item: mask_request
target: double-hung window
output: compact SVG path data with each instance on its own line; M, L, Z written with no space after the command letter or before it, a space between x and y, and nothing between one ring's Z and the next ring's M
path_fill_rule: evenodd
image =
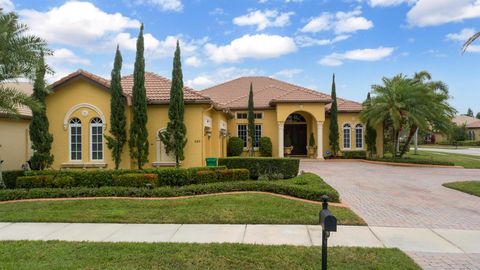
M244 148L247 148L249 139L248 136L248 125L246 124L240 124L238 125L237 126L237 135L241 140L242 138L244 145L243 143ZM254 138L253 147L255 148L259 147L259 141L262 136L262 125L255 125Z
M357 124L355 128L355 142L356 148L363 148L363 125L361 124Z
M91 160L103 160L103 123L101 119L97 117L91 120L90 125L90 148Z
M81 121L77 118L72 118L69 123L69 140L70 156L70 160L75 161L81 161L82 159L82 128Z
M344 124L343 129L343 145L345 149L347 149L351 148L351 141L350 134L351 130L349 129L351 128L350 124Z

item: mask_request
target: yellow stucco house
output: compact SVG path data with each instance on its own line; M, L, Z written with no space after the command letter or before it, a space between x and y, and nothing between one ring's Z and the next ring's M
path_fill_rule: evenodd
M185 121L188 141L185 150L185 159L181 165L185 167L205 165L205 157L226 157L227 140L231 136L237 136L243 139L247 146L246 113L248 94L250 83L254 85L254 93L256 125L255 147L260 137L270 137L273 144L273 156L284 156L284 136L289 136L293 145L292 156L306 156L306 148L309 134L313 133L318 144L316 157L321 160L329 149L328 139L330 96L309 89L266 77L243 77L200 91L196 91L188 87L184 87L185 113ZM54 140L52 150L55 160L52 167L56 169L63 168L113 168L114 164L104 139L104 134L108 134L110 117L110 104L109 81L80 69L52 84L53 93L46 98L47 115ZM164 146L157 135L166 128L168 121L168 105L171 82L166 78L146 71L145 80L148 108L148 121L149 161L145 167L173 166L175 160L165 153ZM357 151L366 149L364 141L365 125L359 120L359 113L362 108L361 104L338 98L341 151ZM131 93L133 84L133 75L122 77L122 84L126 103L127 129L130 118ZM126 145L121 164L121 168L134 168ZM377 149L382 150L382 128L378 127Z
M25 107L18 107L19 117L13 118L0 112L0 160L3 160L2 169L7 170L16 170L21 169L22 165L26 163L30 158L32 154L31 146L29 138L29 126L32 116L31 110ZM32 84L25 82L19 82L17 83L6 83L2 86L9 88L28 94L32 94L33 88Z

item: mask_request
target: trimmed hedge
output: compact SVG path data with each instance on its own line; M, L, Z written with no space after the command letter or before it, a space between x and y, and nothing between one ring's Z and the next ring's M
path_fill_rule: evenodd
M375 161L385 162L402 163L418 164L427 165L433 165L450 166L454 166L456 165L452 162L435 160L423 159L417 159L407 158L403 157L405 158L399 158L395 159L389 158L368 158L368 160Z
M12 170L8 171L3 171L2 174L3 180L5 184L8 189L15 188L16 186L16 181L17 177L24 176L25 176L25 171L23 170Z
M342 158L349 159L366 159L367 155L366 156L366 151L342 151Z
M243 147L244 143L242 139L238 137L232 137L230 138L229 138L227 146L227 155L230 156L240 156L243 151Z
M115 186L132 187L155 187L157 184L157 180L158 176L159 175L155 174L133 173L132 174L128 174L116 175L114 177L113 185Z
M230 169L234 169L241 168L248 169L250 173L250 178L255 180L261 177L272 175L279 175L284 176L279 178L287 179L292 178L298 175L299 170L299 166L300 160L295 158L274 158L260 157L262 158L254 157L233 157L229 158L219 158L218 165L225 166Z
M235 181L242 181L249 180L249 171L246 169L224 169L226 170L208 171L197 171L197 183L201 184L204 183L222 182Z
M35 188L70 188L74 186L75 180L70 176L64 176L42 175L38 175L36 176L21 176L16 179L16 188L24 188L28 189Z
M310 173L306 173L292 179L275 181L244 181L222 182L203 184L190 185L181 187L160 187L151 189L145 188L123 187L111 187L89 188L85 187L63 188L44 188L22 189L8 189L0 190L0 201L41 198L62 198L85 197L172 197L226 192L243 191L258 191L269 192L297 197L310 200L321 201L322 195L328 195L331 202L339 202L339 193L327 184L318 176Z

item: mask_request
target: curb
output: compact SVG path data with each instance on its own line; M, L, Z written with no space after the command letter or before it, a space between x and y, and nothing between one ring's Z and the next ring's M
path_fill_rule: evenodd
M373 161L371 161L373 160L359 160L362 162L374 164L378 164L391 166L410 167L414 167L433 168L453 168L464 169L464 167L462 166L455 166L443 165L423 164L406 163L394 162Z

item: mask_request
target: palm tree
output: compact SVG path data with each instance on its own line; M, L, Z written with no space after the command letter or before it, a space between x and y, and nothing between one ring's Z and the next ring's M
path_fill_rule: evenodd
M456 111L448 104L448 88L443 82L431 80L431 76L427 71L422 71L409 78L402 74L397 75L392 78L382 78L383 85L372 85L372 98L364 103L365 108L361 115L362 121L368 123L374 127L382 123L386 123L392 128L392 151L393 157L401 157L408 149L410 143L417 129L427 129L434 128L440 130L446 130ZM399 152L399 137L402 132L408 132L407 138L405 144Z
M20 93L13 89L6 87L5 83L15 81L20 78L33 79L35 75L35 70L38 65L38 61L43 53L50 56L51 52L47 47L46 41L36 36L26 34L28 27L24 24L19 23L18 19L18 15L12 12L5 14L0 11L0 113L12 116L18 115L18 106L27 106L34 110L40 106L36 101L27 95ZM47 70L51 72L51 69L47 67Z
M480 37L480 32L478 32L476 33L467 40L464 44L462 48L462 54L466 51L471 44Z

